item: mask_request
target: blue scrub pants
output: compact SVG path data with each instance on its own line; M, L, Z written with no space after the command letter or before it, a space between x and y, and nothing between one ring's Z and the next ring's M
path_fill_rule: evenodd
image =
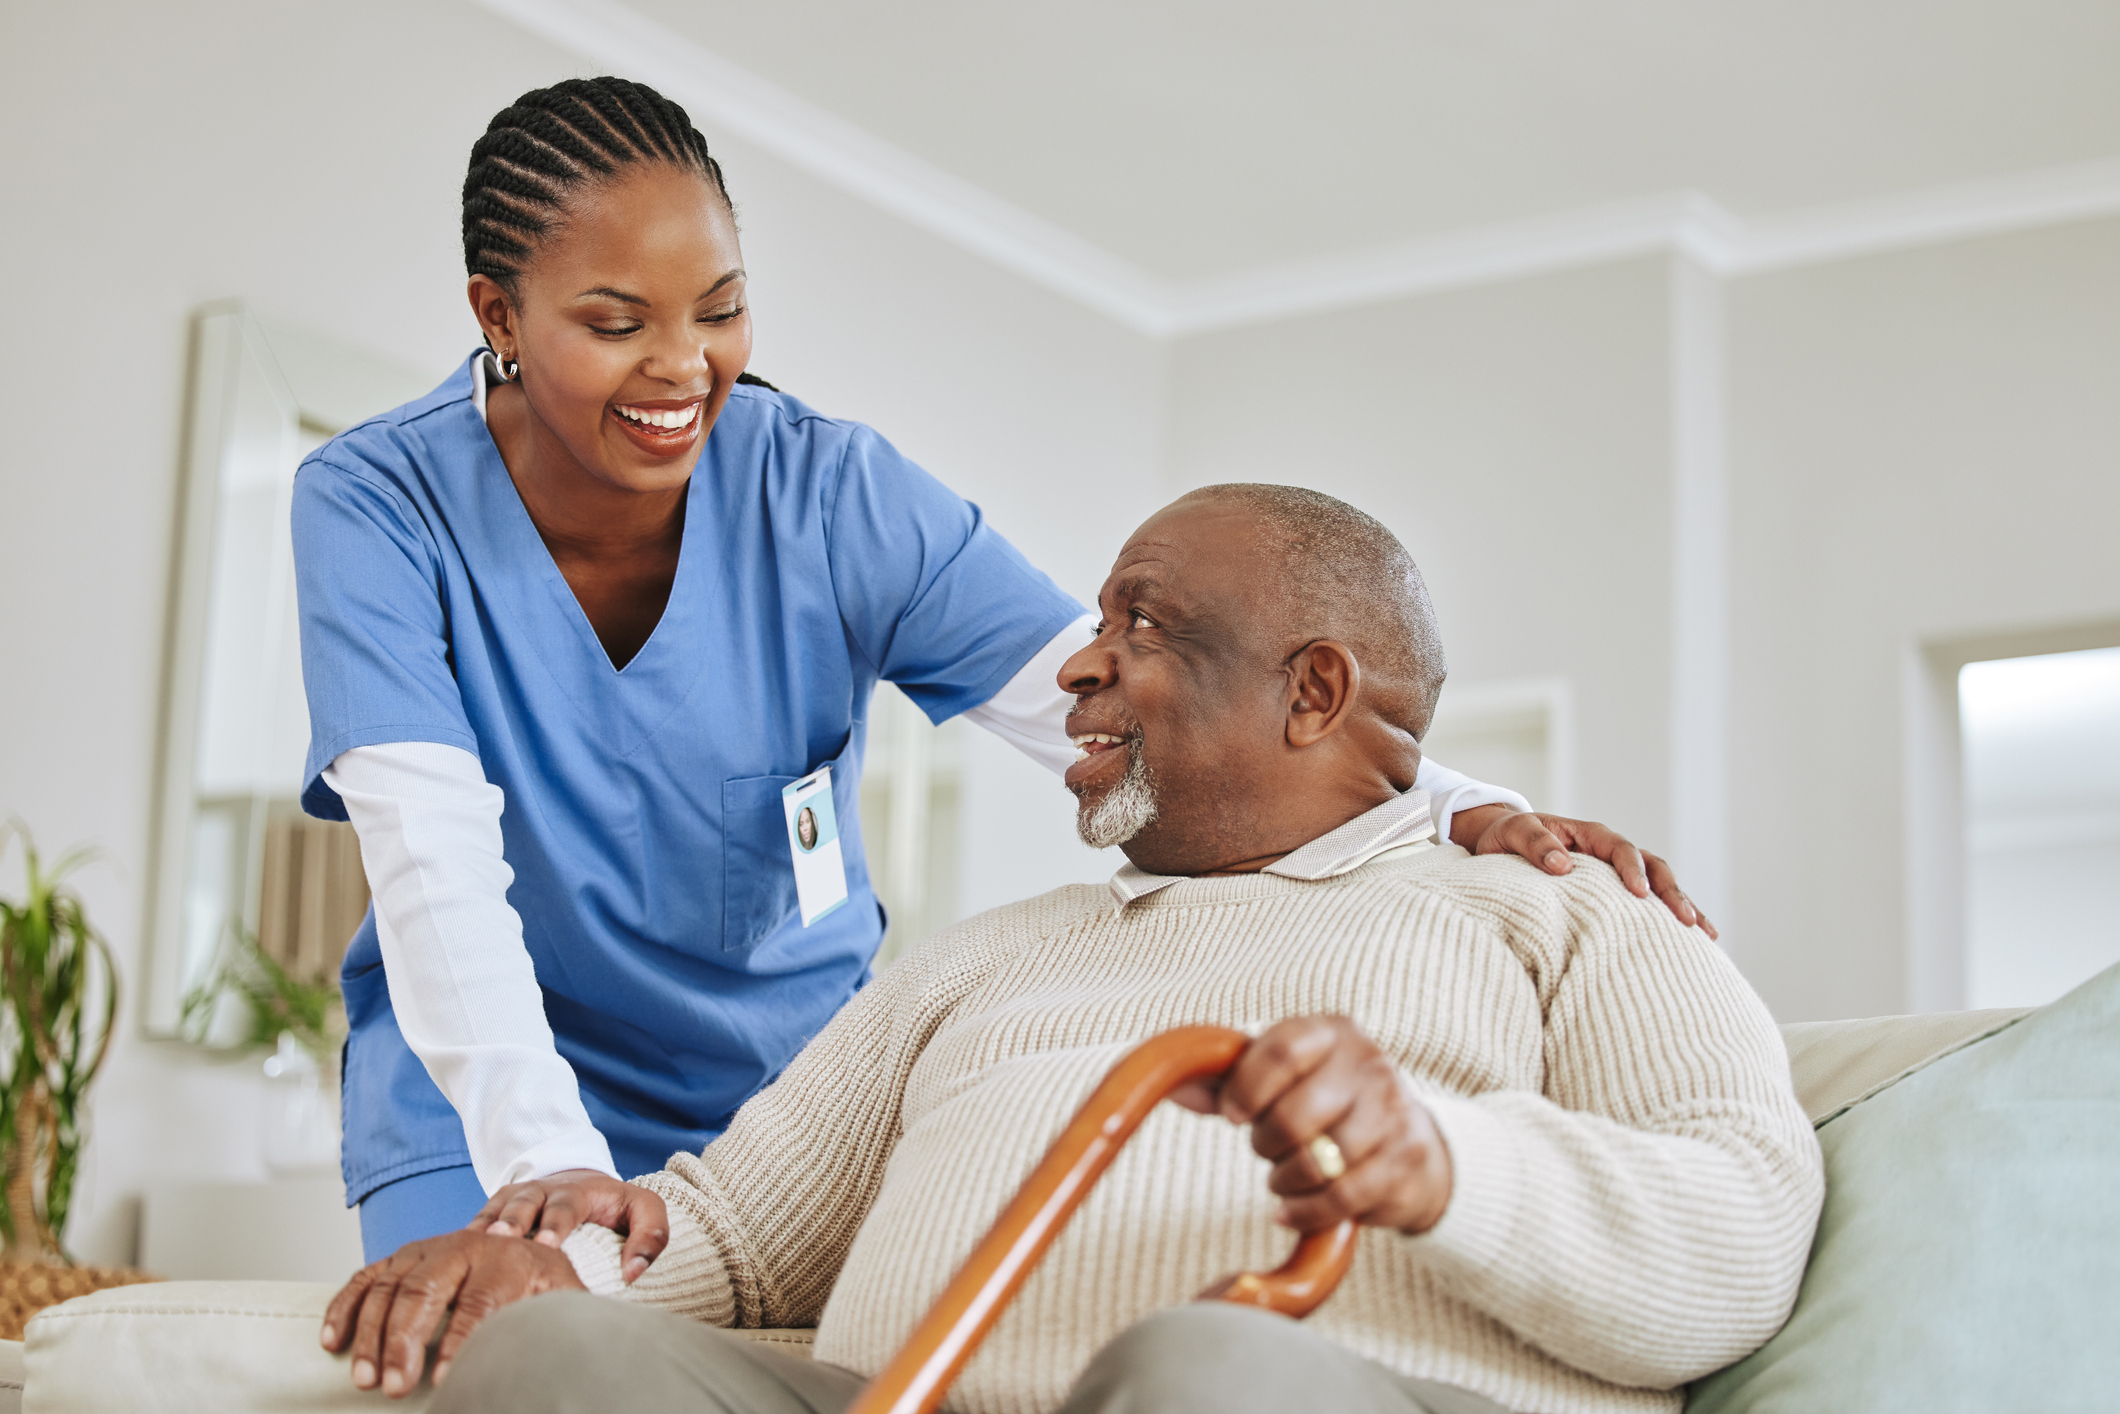
M439 1235L465 1227L484 1204L487 1196L469 1164L434 1170L400 1179L374 1190L358 1205L365 1260L371 1263L391 1255L407 1243Z

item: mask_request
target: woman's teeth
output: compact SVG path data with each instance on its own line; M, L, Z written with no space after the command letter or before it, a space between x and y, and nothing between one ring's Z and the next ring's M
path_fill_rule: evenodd
M680 410L663 411L634 408L622 405L616 406L616 411L623 417L646 426L673 429L689 425L698 412L699 404L691 404Z
M1093 745L1115 746L1124 744L1125 738L1113 735L1092 733L1079 736L1071 736L1070 740L1076 749L1076 761L1085 760L1093 753L1089 748Z

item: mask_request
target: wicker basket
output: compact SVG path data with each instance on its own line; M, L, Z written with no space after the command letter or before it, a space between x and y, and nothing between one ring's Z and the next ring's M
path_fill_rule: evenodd
M127 1268L71 1266L0 1260L0 1339L22 1341L27 1322L42 1309L102 1289L159 1280L149 1274Z

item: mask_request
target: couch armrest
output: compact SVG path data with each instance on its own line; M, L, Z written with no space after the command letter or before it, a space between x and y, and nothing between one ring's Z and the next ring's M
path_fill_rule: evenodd
M43 1414L98 1414L119 1409L144 1414L324 1414L420 1410L432 1395L426 1385L400 1402L356 1389L351 1380L349 1357L328 1355L317 1342L322 1315L336 1287L328 1284L219 1281L156 1283L104 1290L46 1309L29 1322L26 1334L27 1407Z
M1809 1118L1816 1126L1945 1055L1999 1031L2030 1014L2031 1008L1951 1012L1784 1025L1779 1028L1790 1056L1794 1086Z

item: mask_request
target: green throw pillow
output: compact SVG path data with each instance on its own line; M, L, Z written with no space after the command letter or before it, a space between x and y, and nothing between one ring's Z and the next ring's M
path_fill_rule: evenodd
M1797 1305L1787 1326L1755 1354L1693 1387L1687 1414L1951 1414L2120 1410L2120 966L2004 1031L1949 1055L1828 1121L1818 1130L1829 1176L1826 1202Z

